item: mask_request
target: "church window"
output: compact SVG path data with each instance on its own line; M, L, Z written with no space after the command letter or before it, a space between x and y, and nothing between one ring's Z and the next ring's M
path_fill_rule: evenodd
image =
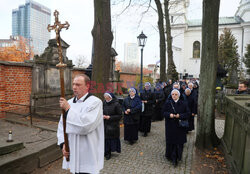
M171 16L171 22L172 24L174 20L174 16Z
M195 41L193 44L193 58L200 58L200 42L199 41Z

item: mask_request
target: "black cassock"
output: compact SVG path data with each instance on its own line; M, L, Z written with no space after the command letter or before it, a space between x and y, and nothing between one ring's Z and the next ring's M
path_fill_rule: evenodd
M141 94L140 96L141 100L147 101L147 103L144 103L144 110L141 115L140 117L140 121L139 130L142 132L146 133L150 132L151 126L151 120L153 113L153 105L155 101L154 98L154 94L150 91L152 90L144 90Z
M177 100L179 101L175 102L171 99L166 101L163 107L162 111L163 115L165 118L165 125L166 145L166 153L165 155L167 158L177 164L177 160L181 160L183 149L183 144L187 142L186 133L186 129L183 128L179 126L179 120L189 119L190 112L186 102L182 100ZM170 114L175 112L179 114L181 118L170 118ZM172 104L175 109L175 111L174 110L172 107Z
M117 99L115 98L114 98L109 102L104 101L103 104L103 114L105 115L109 115L110 117L110 119L106 120L105 118L104 122L105 140L105 154L116 151L120 153L121 152L120 135L120 124L119 122L122 116L122 108Z
M153 115L152 120L163 120L162 112L161 112L163 104L164 104L165 98L164 92L163 90L159 90L158 92L156 89L154 93L155 97L155 104L154 111Z
M189 128L186 130L190 131L194 130L194 116L192 116L192 113L197 114L197 108L196 110L197 104L196 106L195 96L191 94L188 96L184 94L186 99L186 101L190 111L190 116L188 120L189 124Z

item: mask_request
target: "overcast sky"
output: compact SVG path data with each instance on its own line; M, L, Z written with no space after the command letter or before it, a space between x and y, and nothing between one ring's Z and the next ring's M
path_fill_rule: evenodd
M92 45L92 38L91 31L93 27L94 19L94 15L93 0L37 0L35 1L51 9L53 15L54 10L56 9L60 12L59 19L63 24L67 20L70 24L70 29L61 31L61 36L70 46L68 49L67 56L73 60L79 55L85 56L90 62ZM155 63L159 58L159 39L157 31L154 29L157 25L157 15L152 11L145 16L139 26L140 15L143 8L135 8L127 10L126 12L119 16L118 15L126 5L126 3L116 5L112 3L112 26L115 36L113 42L113 46L117 50L119 60L123 60L124 52L124 43L132 42L137 43L137 36L141 33L142 29L148 37L146 45L144 49L144 65ZM0 0L0 39L7 39L12 33L11 22L12 24L12 9L18 8L19 5L25 4L25 0ZM240 0L221 0L220 11L220 16L234 16L240 2ZM190 0L190 5L188 11L188 18L191 19L202 18L202 0ZM51 38L55 38L55 34L52 31ZM54 21L54 15L51 18L53 25Z

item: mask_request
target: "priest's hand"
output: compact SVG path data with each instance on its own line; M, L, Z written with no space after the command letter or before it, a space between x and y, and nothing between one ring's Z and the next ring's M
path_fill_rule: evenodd
M65 99L61 97L59 101L60 105L60 107L66 111L71 108L70 107L70 106L66 99Z
M69 156L69 151L68 153L65 149L65 144L63 144L63 150L62 148L63 157L64 155L67 159Z

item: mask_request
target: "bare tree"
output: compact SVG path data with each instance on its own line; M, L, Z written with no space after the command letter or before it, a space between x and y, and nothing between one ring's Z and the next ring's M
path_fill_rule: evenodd
M87 66L89 62L88 61L86 57L82 55L78 55L75 60L74 63L75 61L75 66L78 67L83 67Z
M171 29L171 28L169 16L169 1L171 0L164 0L165 19L166 27L167 44L168 61L167 76L168 80L169 79L177 80L178 78L178 74L176 70L176 67L173 60L172 42Z
M218 26L219 10L220 0L203 0L203 10L202 33L202 53L200 73L200 86L199 91L198 112L198 116L197 121L198 119L196 139L195 146L201 149L207 148L211 148L218 144L218 139L215 133L215 125L214 121L215 117L215 94L217 66L218 56Z
M109 81L110 70L111 64L111 46L113 38L113 35L111 31L111 17L110 4L110 0L94 0L94 26L92 31L94 46L93 66L92 75L92 80L96 83L105 87L106 85ZM103 99L103 91L101 91L97 89L96 94L99 98Z
M160 81L166 81L166 45L165 41L164 24L164 17L162 7L160 0L155 0L155 3L157 7L158 21L158 25L160 41Z

